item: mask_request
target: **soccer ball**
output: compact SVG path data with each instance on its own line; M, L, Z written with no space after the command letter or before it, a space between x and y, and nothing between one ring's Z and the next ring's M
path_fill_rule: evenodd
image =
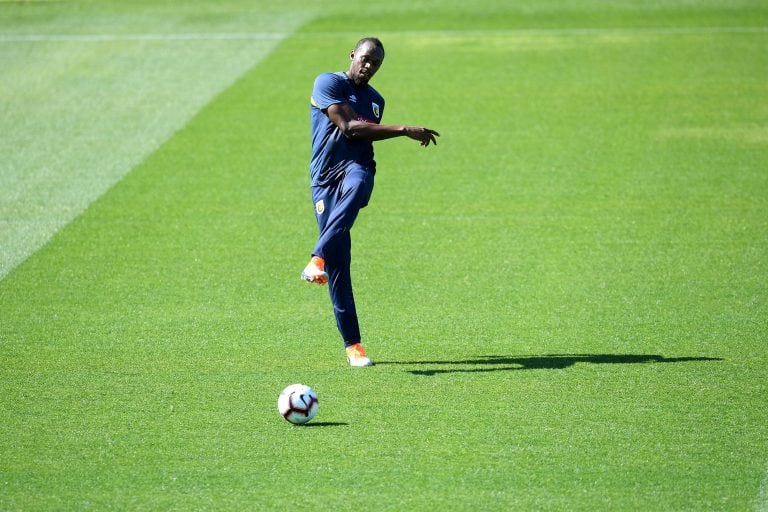
M311 387L301 384L292 384L285 388L279 396L277 404L279 413L289 422L295 424L304 424L314 418L318 411L319 407L319 403L317 395Z

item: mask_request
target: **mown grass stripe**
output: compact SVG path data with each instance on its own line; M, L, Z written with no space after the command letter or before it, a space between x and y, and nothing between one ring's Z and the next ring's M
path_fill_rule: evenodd
M56 233L166 141L214 97L262 59L284 38L306 20L302 15L278 23L283 30L230 36L221 32L206 34L179 33L175 34L149 33L136 36L108 34L86 36L62 35L0 36L0 61L4 65L0 79L0 99L5 104L0 124L0 151L4 156L0 166L0 279L40 248Z

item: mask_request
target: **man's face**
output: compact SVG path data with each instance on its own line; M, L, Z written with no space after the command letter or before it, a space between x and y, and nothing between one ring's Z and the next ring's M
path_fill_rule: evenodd
M371 42L366 42L351 53L351 63L348 75L353 80L356 85L364 85L373 77L380 67L384 58L384 51Z

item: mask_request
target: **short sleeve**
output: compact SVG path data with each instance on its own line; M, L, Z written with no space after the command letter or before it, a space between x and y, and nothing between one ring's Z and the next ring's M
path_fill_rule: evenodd
M345 91L343 80L338 76L332 73L325 73L318 76L315 80L311 99L312 105L322 110L326 109L332 105L348 101L347 95Z

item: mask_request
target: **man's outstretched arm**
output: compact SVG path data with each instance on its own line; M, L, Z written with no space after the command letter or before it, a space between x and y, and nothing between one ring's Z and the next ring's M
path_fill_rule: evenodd
M345 137L352 140L358 139L374 141L404 136L419 141L421 145L426 147L431 143L437 145L436 137L440 136L436 131L423 127L400 125L383 125L357 120L357 116L349 103L338 103L328 107L326 113L331 121L341 130Z

